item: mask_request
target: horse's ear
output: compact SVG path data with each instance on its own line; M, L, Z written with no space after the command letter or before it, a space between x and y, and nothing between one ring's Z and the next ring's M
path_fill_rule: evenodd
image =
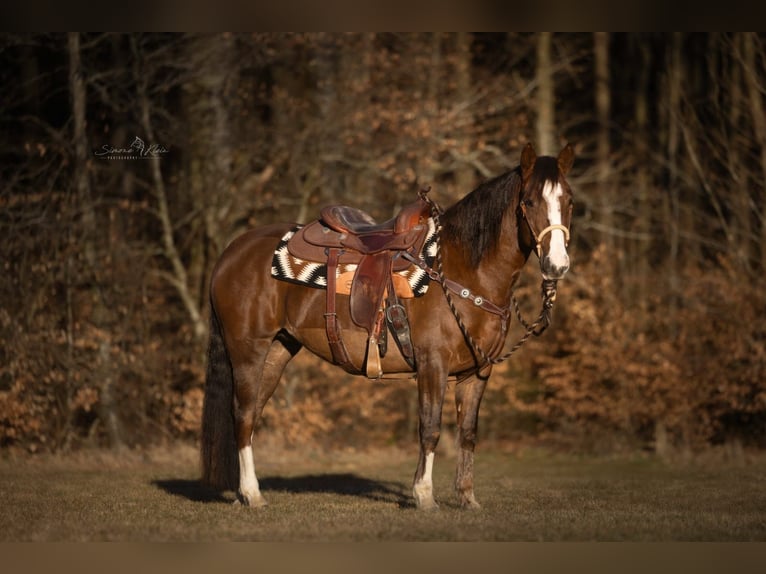
M574 160L574 152L571 144L567 144L561 151L559 155L557 160L558 166L560 172L563 176L567 174L571 168L573 164Z
M523 175L526 176L530 173L534 166L537 156L534 148L531 143L527 143L522 151L520 163Z

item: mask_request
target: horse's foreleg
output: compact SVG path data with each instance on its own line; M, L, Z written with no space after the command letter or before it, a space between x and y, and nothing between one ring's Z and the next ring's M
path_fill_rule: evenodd
M434 452L439 440L443 402L447 383L447 376L439 369L429 365L421 365L418 373L420 454L417 468L414 479L413 493L417 507L421 509L434 509L439 507L434 500L432 475L434 456Z
M461 506L465 508L480 508L474 494L474 453L478 424L478 413L481 401L486 385L487 379L474 376L456 385L455 392L458 434L457 440L458 452L455 486Z
M235 368L236 401L235 418L240 474L238 499L244 506L259 507L268 505L261 493L255 469L252 441L255 428L265 406L275 390L285 366L300 347L296 342L295 345L278 340L264 344L257 344L253 359L246 364Z

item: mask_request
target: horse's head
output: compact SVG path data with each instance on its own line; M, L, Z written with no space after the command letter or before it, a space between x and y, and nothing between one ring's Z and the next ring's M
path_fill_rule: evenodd
M570 262L567 250L572 210L572 191L565 178L573 163L574 155L573 148L569 144L561 151L557 158L546 156L538 157L531 144L527 144L522 152L520 165L523 185L520 198L520 207L521 213L531 233L531 241L539 258L543 278L555 280L563 277L569 268Z

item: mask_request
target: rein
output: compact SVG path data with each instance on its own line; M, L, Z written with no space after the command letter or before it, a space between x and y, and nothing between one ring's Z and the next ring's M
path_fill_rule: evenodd
M439 282L442 287L449 306L464 336L476 358L480 358L483 362L475 371L480 371L486 367L506 361L533 335L540 336L551 323L551 312L556 298L557 280L543 279L541 288L542 306L540 314L534 322L528 323L523 319L515 294L511 293L511 303L516 316L521 325L525 328L525 332L513 347L504 354L500 355L507 331L510 314L510 306L500 307L479 296L473 294L467 289L444 276L441 253L441 225L440 216L443 212L436 203L427 196L430 187L419 190L419 195L430 206L436 229L436 271L428 266L424 261L406 257L426 272L432 280ZM471 299L475 305L500 317L501 325L500 336L489 352L485 352L470 334L455 304L450 292L454 292L464 299ZM537 243L536 249L540 248L544 236L555 229L560 229L564 232L567 244L569 240L569 230L562 225L551 225L542 231L539 235L535 235Z

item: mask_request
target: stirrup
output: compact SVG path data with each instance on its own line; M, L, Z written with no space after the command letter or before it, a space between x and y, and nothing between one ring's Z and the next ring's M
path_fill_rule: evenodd
M377 339L374 335L369 337L366 362L366 376L370 379L380 379L383 374L378 343Z

